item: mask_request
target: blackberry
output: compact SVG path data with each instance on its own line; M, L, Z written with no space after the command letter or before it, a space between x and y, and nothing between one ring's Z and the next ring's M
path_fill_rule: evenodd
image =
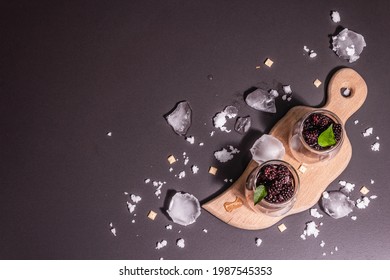
M318 138L320 133L319 132L318 130L305 130L307 131L303 131L303 137L306 143L310 146L315 146L317 143Z
M340 124L336 124L333 119L327 116L320 113L313 113L305 119L303 126L302 135L306 143L312 148L319 151L327 149L329 147L321 147L318 143L318 138L321 133L326 130L329 126L333 124L333 129L336 142L340 141L342 136L342 128Z
M258 182L265 185L267 189L267 194L264 200L270 203L282 203L288 201L294 195L294 191L293 176L289 169L285 166L281 164L276 164L272 165L270 164L262 168L259 175Z
M333 130L335 137L335 138L337 142L341 140L342 130L342 128L340 124L334 124L333 126Z

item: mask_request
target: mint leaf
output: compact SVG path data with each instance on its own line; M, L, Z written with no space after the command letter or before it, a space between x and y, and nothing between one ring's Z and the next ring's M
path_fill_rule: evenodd
M264 185L260 185L256 187L254 194L254 205L258 204L267 194L267 191L265 186Z
M328 147L336 144L337 143L333 130L333 124L331 124L327 129L320 134L317 141L319 146L324 147Z

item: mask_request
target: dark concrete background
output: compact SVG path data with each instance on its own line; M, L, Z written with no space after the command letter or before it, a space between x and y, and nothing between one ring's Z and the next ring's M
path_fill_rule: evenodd
M0 18L0 259L180 259L390 259L389 154L388 150L389 126L389 63L390 4L386 1L198 1L72 1L0 1ZM347 218L335 220L327 216L315 222L324 222L319 237L302 241L300 237L306 222L315 219L305 212L283 219L288 230L281 234L275 226L262 231L245 231L228 226L204 211L195 224L185 227L174 224L171 232L164 227L171 223L162 210L167 192L174 190L190 192L203 201L229 186L223 179L237 179L249 161L249 148L257 137L268 132L290 107L300 104L319 107L325 100L326 85L315 88L312 83L317 77L324 82L333 70L344 66L351 67L359 72L367 82L369 91L365 105L345 124L353 147L353 157L348 167L338 178L357 184L351 198L358 199L361 185L365 185L379 198L372 201L367 209L354 211L357 221ZM342 19L340 24L364 35L368 45L357 62L351 64L338 58L330 49L329 36L340 26L329 19L332 9L339 11ZM291 83L295 98L289 103L278 100L278 113L274 115L255 111L245 105L242 95L250 87L260 85L275 87ZM212 117L226 106L234 104L238 107L240 116L250 115L253 121L252 130L244 137L234 132L228 134L218 131L211 137ZM162 117L180 100L189 100L193 110L193 122L188 134L195 136L196 142L193 146L174 133ZM225 164L217 163L212 153L229 144L240 148L241 153ZM125 191L143 196L133 216L127 212ZM160 200L155 197L153 187L144 183L145 178L167 181ZM302 54L304 44L316 51L319 56L312 60ZM166 159L171 153L180 158L171 174ZM381 152L371 152L370 147L376 136L380 136ZM374 135L364 139L360 134L368 126L374 127ZM219 167L218 176L213 177L206 172L210 164ZM155 243L163 239L169 241L166 248L155 250ZM157 220L151 221L145 217L150 209L158 212ZM182 250L174 244L177 238L184 238L187 246ZM262 63L268 56L276 62L271 68L265 67ZM193 175L188 171L191 164L200 166L199 174ZM173 176L183 169L187 171L186 178L179 180ZM184 169L182 155L186 151L191 161ZM109 227L110 221L117 228L117 237L112 236ZM261 247L255 247L255 237L263 239ZM329 186L330 191L340 188L336 181ZM322 239L326 244L323 249L319 245ZM352 124L355 119L361 122L357 125Z

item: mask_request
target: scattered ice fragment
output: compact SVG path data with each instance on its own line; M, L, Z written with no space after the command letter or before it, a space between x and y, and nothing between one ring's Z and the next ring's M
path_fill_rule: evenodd
M228 161L232 159L233 158L233 154L239 153L240 151L232 146L230 145L229 147L230 151L224 148L222 150L218 151L215 152L214 155L217 160L223 163Z
M357 216L351 216L351 219L355 221L357 220Z
M282 100L286 101L285 100L287 99L287 95L285 93L282 97Z
M375 143L371 145L371 150L374 151L379 151L380 149L380 143L379 142L375 142Z
M134 204L129 203L131 202L127 202L127 207L130 213L133 213L135 211L136 205Z
M306 227L304 231L304 233L306 236L310 236L313 235L316 239L317 235L318 237L319 231L315 222L313 221L309 221L311 222L306 223Z
M380 139L379 136L376 136L376 140L379 140Z
M203 229L203 232L206 233L209 231L207 229Z
M213 81L213 75L209 74L207 77L207 79L211 81L212 79Z
M371 184L374 184L375 182L372 178L370 181Z
M359 122L359 120L355 120L354 123L356 126Z
M354 203L353 201L349 200L349 198L343 193L339 191L334 191L332 192L323 192L327 194L325 196L324 193L321 201L322 205L322 206L325 212L332 217L336 219L338 219L346 216L353 211Z
M311 58L315 58L317 55L317 53L312 50L311 50L309 54L310 59Z
M115 236L117 236L116 233L116 228L113 227L113 223L112 222L109 224L111 233Z
M135 220L133 218L132 223L135 223Z
M364 209L369 205L370 201L368 197L361 197L363 198L359 198L356 202L356 207L360 209Z
M354 190L355 184L348 182L346 182L345 186L343 186L340 190L345 193L347 194Z
M251 107L257 110L258 110L271 113L276 113L275 99L274 95L262 89L257 89L247 95L245 99L246 103Z
M186 134L188 130L191 125L191 119L192 111L190 106L188 102L186 101L181 101L183 102L179 102L175 107L174 110L167 114L165 117L168 123L177 134L182 136Z
M199 170L198 166L194 165L192 165L191 169L193 174L197 174Z
M189 161L189 159L187 156L184 160L184 165L187 165Z
M155 191L155 194L159 199L161 194L161 189L159 188Z
M270 160L277 159L281 159L284 157L285 153L285 149L281 141L280 141L276 138L270 135L266 134L264 134L256 141L255 142L250 150L250 151L252 155L252 159L259 163L261 163Z
M249 116L245 117L240 117L236 120L235 127L234 126L235 131L236 131L241 134L245 134L250 129L251 125L251 117Z
M131 199L134 203L139 203L137 202L141 201L142 198L139 196L133 194L132 193L130 197Z
M181 179L185 177L186 175L185 171L181 171L178 175L178 178Z
M325 242L322 240L320 244L321 247L324 247L325 246Z
M164 247L167 246L167 241L165 240L160 241L162 242L157 242L156 245L155 249L159 250Z
M287 94L291 94L292 92L291 86L289 85L284 85L283 87L283 91Z
M177 192L172 198L169 205L167 212L174 222L181 225L186 226L190 224L194 223L201 213L201 210L199 202L197 198L191 194L187 193L183 193Z
M176 243L178 247L183 248L185 247L185 240L182 238L181 238L177 240Z
M172 230L173 226L172 228L172 225L168 224L170 225L166 225L165 228L168 230Z
M343 180L340 180L339 183L341 186L346 186L346 184L347 182Z
M373 200L377 198L377 195L371 195L370 198L371 199Z
M210 137L212 137L214 135L215 131L211 131L210 133Z
M191 137L186 137L185 140L191 144L194 144L195 140L194 136L189 136Z
M324 251L322 255L325 256L326 256L326 253Z
M361 53L366 45L364 38L362 35L352 31L345 28L337 35L332 37L333 43L332 41L333 50L339 57L347 60L351 63L359 59Z
M107 134L105 134L109 137L111 137L112 136L112 132L107 132Z
M169 172L172 172L173 170L173 168L171 166L169 169Z
M373 129L374 128L371 127L367 128L363 133L362 131L362 135L365 137L369 137L368 136L372 135L373 131Z
M349 97L351 94L351 89L349 88L342 88L341 91L342 96L347 97Z
M258 238L256 238L255 241L256 246L259 247L262 243L262 239Z
M145 179L144 182L147 184L152 180L148 178L149 179Z
M336 250L334 251L338 251L338 247L336 245L334 249Z
M321 215L316 208L312 208L311 210L310 208L310 215L316 218L321 218L323 217L322 213Z
M287 97L287 101L289 102L293 99L291 97Z
M304 46L303 49L305 52L309 52L311 50L306 46Z
M340 15L338 11L332 11L331 16L332 21L336 23L340 22L341 18L340 19Z
M277 90L273 89L272 88L269 92L271 95L275 97L275 98L279 96L279 94Z
M220 129L221 131L230 132L224 125L226 124L227 120L226 118L230 118L228 119L234 118L236 117L238 113L238 109L236 107L232 106L229 106L225 107L224 111L217 113L213 119L213 123L215 127ZM210 134L210 136L214 136L212 135L214 131L213 130Z
M199 146L204 146L204 144L205 143L201 142L200 141Z

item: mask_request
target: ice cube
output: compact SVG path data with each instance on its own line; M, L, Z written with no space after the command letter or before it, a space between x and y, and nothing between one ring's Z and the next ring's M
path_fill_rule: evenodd
M336 219L338 219L346 216L353 211L354 206L354 202L350 200L349 199L345 194L339 191L334 191L332 192L328 192L327 195L323 196L321 201L323 209L327 214Z
M265 162L265 161L277 159L281 159L284 157L285 153L285 149L282 143L276 138L270 135L266 134L264 134L255 142L250 150L252 155L252 159L259 163Z
M186 226L190 224L194 223L201 213L201 210L199 202L197 198L191 194L178 192L172 197L167 212L174 222L181 225Z
M339 57L347 60L351 63L359 59L361 53L362 53L363 49L366 45L366 43L363 36L353 31L349 30L345 28L337 35L332 37L333 50Z
M251 107L257 110L272 113L276 113L275 98L275 96L271 93L270 93L265 90L261 89L257 89L247 95L245 99L246 103Z
M246 116L248 117L239 117L236 122L234 127L235 131L236 131L241 134L244 134L250 129L251 125L251 120L250 116Z
M182 238L181 238L177 240L176 243L179 248L184 248L185 246L185 240Z
M190 106L188 102L186 101L182 101L177 104L173 111L165 116L166 119L168 123L173 129L177 134L182 136L186 134L191 124L191 119L192 111Z

